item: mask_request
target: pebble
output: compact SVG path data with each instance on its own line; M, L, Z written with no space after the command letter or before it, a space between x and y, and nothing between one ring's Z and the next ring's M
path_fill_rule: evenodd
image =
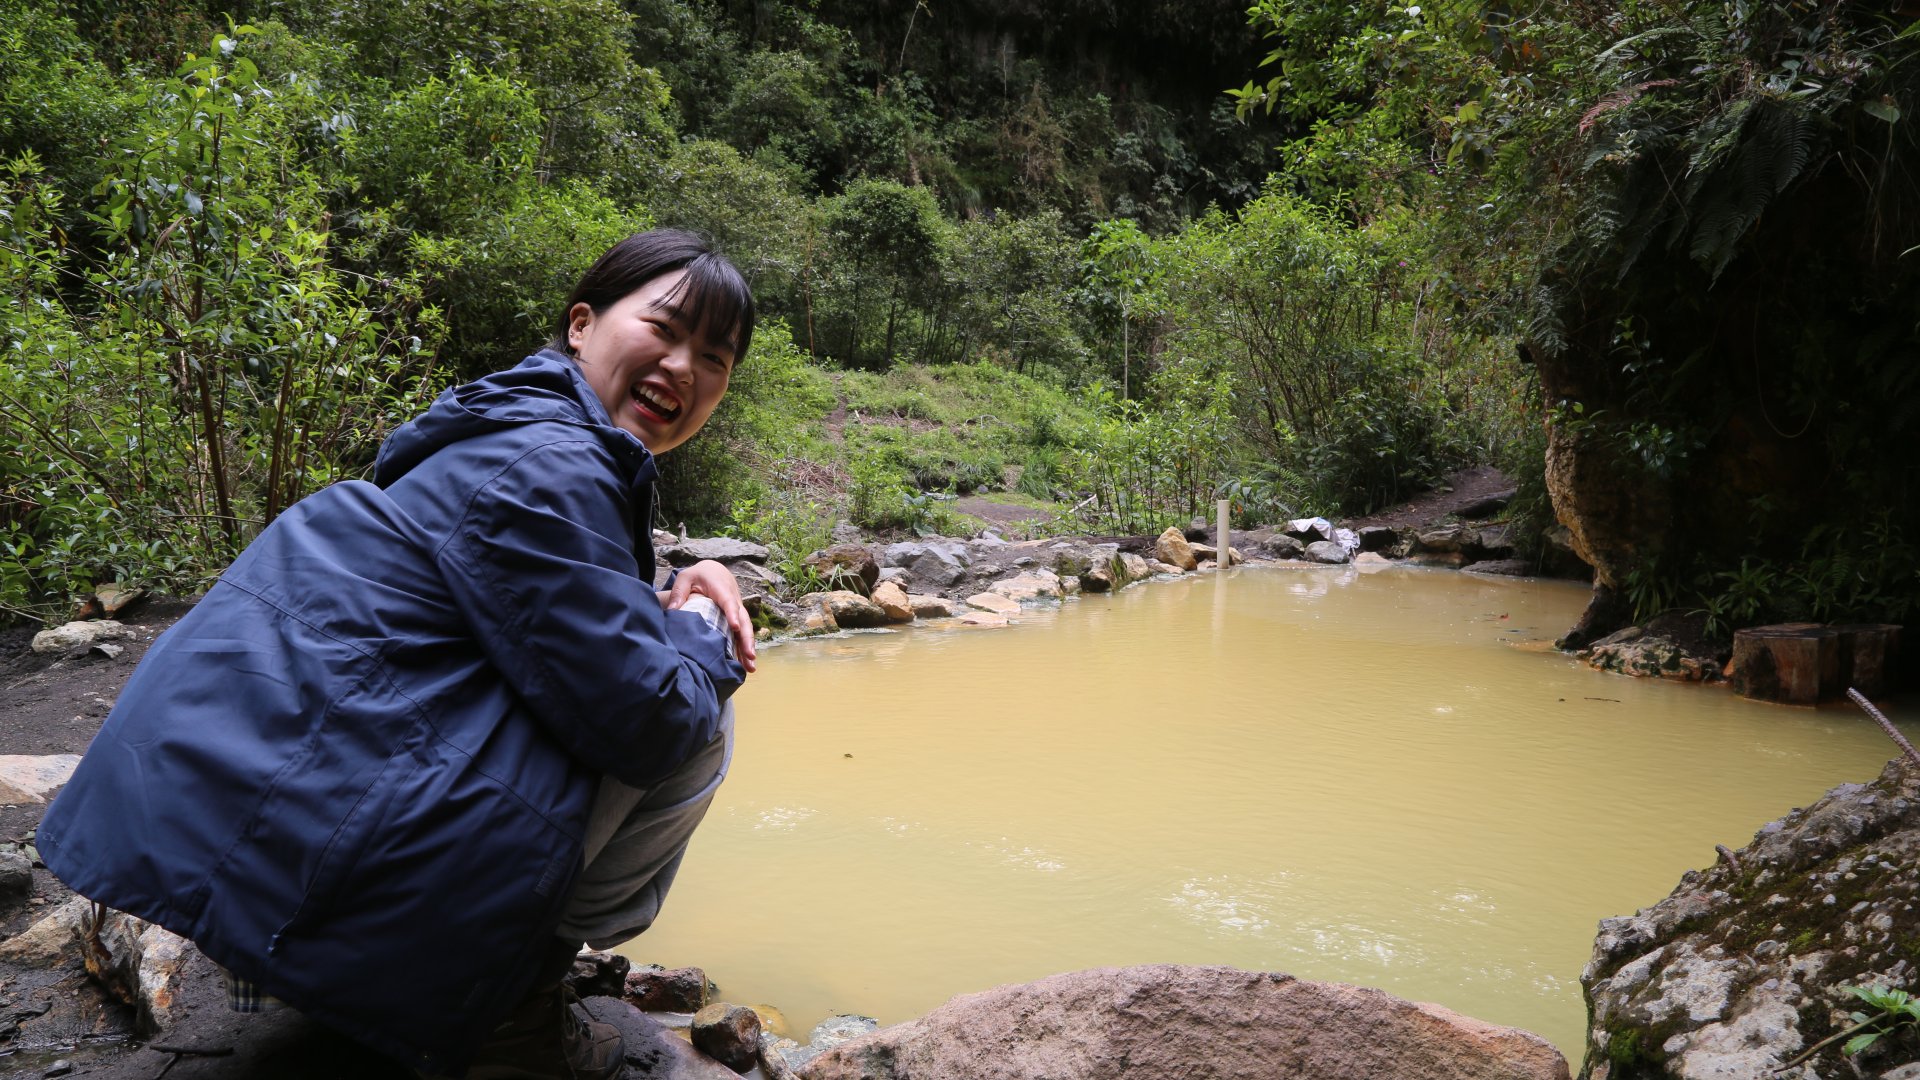
M69 1075L73 1070L73 1065L68 1061L64 1059L56 1061L43 1072L42 1077L48 1079Z

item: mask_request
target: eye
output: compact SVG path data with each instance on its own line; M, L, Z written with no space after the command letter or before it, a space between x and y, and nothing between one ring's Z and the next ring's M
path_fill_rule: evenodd
M676 340L677 336L677 330L670 321L657 319L646 319L646 323L653 329L656 334L669 341Z
M726 358L718 354L712 353L703 353L702 358L716 368L723 372L729 371L732 363Z

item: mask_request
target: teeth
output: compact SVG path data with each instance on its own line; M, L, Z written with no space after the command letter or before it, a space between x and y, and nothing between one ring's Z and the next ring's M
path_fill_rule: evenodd
M662 415L670 417L678 411L679 405L661 396L650 387L643 385L637 389L637 395L645 401L656 408Z

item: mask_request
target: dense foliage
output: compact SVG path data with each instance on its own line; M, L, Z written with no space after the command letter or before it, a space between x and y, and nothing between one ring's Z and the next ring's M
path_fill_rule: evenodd
M632 230L662 223L709 233L751 275L770 324L707 437L666 462L668 521L808 544L844 518L873 529L966 529L953 497L983 491L1034 506L1034 529L1156 530L1228 494L1253 516L1365 510L1403 496L1457 464L1498 459L1520 474L1525 536L1546 530L1547 460L1592 462L1637 490L1632 546L1584 536L1602 579L1647 610L1696 607L1722 623L1782 614L1899 616L1911 610L1915 523L1904 508L1912 461L1881 448L1912 435L1915 301L1910 32L1899 18L1857 5L1631 1L1529 7L1476 3L1084 4L661 0L261 0L251 3L0 0L0 260L11 297L0 377L0 605L41 613L93 582L119 578L193 589L278 511L317 485L364 472L382 435L447 383L509 364L549 336L558 298L595 253ZM1225 95L1217 71L1255 72Z

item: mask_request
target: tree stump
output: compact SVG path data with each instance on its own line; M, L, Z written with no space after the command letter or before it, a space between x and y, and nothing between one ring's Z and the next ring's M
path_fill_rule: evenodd
M1824 696L1836 696L1845 689L1840 679L1841 634L1829 627L1811 623L1790 623L1736 630L1733 645L1731 683L1736 692L1751 698L1797 704L1814 704Z
M1851 624L1832 627L1840 637L1839 674L1839 693L1853 687L1870 696L1876 696L1899 688L1901 626L1887 624Z

